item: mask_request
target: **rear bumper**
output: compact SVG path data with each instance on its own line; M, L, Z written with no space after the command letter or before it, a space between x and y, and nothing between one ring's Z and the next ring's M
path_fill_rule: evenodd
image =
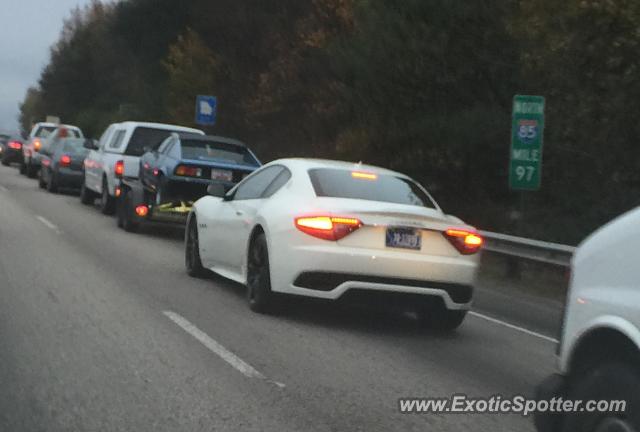
M536 387L535 396L535 400L545 400L549 401L556 397L565 397L566 381L567 381L565 376L558 374L553 374L548 377L540 384ZM546 412L542 412L536 411L534 415L534 423L538 432L555 432L560 430L561 422L562 419L561 414L548 411Z
M272 268L277 270L272 271L272 290L286 293L333 300L350 297L355 292L360 294L385 292L397 297L403 295L414 299L418 296L427 296L440 298L448 309L457 310L468 310L471 306L477 266L477 257L458 257L425 255L398 251L338 247L332 244L322 244L315 246L304 246L289 248L274 245L277 252L273 255Z
M5 162L14 163L22 163L23 159L23 156L21 150L19 150L11 149L7 147L2 153L0 156Z
M60 186L65 187L76 188L80 188L84 179L83 171L77 171L65 168L60 168L56 174L56 179Z
M176 200L188 202L194 202L206 195L208 186L214 183L216 181L174 176L170 176L162 188L161 193L164 202L167 202L171 200Z

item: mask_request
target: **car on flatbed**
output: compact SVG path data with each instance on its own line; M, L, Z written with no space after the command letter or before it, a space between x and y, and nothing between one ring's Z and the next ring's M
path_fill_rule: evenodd
M43 146L50 137L64 131L65 136L76 137L80 138L84 137L83 133L77 126L60 124L55 123L41 122L34 125L27 139L22 148L23 157L20 169L20 173L26 175L31 178L35 178L40 168L40 157L39 153Z
M116 188L118 181L115 174L122 175L125 173L116 173L116 162L122 161L137 171L140 157L149 149L156 148L163 141L173 133L190 133L204 135L202 131L196 129L174 125L154 123L136 122L129 122L111 124L105 131L96 145L92 147L85 161L84 179L81 186L81 200L83 204L91 204L95 198L101 197L101 211L105 214L114 214L116 209Z
M551 376L537 387L537 400L550 400L554 398L575 401L624 401L626 405L623 412L609 409L604 411L557 413L536 413L536 426L540 432L597 432L604 431L621 432L640 431L640 271L637 246L640 241L640 207L606 225L587 238L577 249L572 261L571 276L560 341L557 348L559 372Z
M207 194L207 187L217 182L228 190L262 165L250 149L240 141L228 138L187 133L174 133L160 144L156 149L150 149L140 158L138 172L128 169L126 161L118 161L122 166L123 177L117 191L118 198L117 205L118 225L127 231L134 231L143 223L150 221L184 223L193 203Z
M212 271L246 286L249 307L256 312L274 311L280 294L285 294L360 303L371 302L416 313L423 325L442 330L453 330L461 324L472 303L474 284L483 240L476 230L455 217L445 214L423 187L403 174L373 166L344 162L308 159L282 159L270 163L252 174L228 192L220 185L210 185L209 194L196 202L188 218L185 241L185 257L187 272L194 277Z

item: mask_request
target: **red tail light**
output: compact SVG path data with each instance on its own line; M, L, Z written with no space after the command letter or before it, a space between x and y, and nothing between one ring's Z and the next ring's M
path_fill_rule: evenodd
M336 241L341 239L361 227L362 223L359 219L346 217L324 216L307 216L294 219L296 228L305 233L315 237L327 240Z
M149 211L149 207L145 205L140 205L135 208L135 210L136 214L140 217L145 217L147 216Z
M481 248L484 242L483 238L477 232L461 229L455 229L451 228L446 230L443 234L461 254L466 255L477 253Z
M9 148L16 150L20 150L22 147L22 143L21 143L18 141L10 141L8 144Z
M51 163L49 159L43 159L41 162L42 165L46 167L49 167Z
M66 155L62 155L59 161L60 165L64 166L68 166L70 165L72 161L70 156Z
M175 170L175 174L179 176L196 177L201 177L202 175L202 169L200 168L183 165L178 165Z
M118 160L115 164L114 168L114 172L116 177L121 178L124 174L124 161L122 160Z

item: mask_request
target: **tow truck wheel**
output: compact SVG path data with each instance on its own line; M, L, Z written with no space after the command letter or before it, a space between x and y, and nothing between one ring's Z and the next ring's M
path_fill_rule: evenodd
M89 205L93 204L95 196L93 194L86 186L86 182L84 179L81 186L80 195L80 199L81 203L85 205Z
M203 267L200 257L199 248L199 244L197 228L197 222L195 217L192 217L188 225L185 248L185 263L188 275L193 277L202 278L206 277L208 274L207 270Z
M467 311L463 310L451 310L447 309L442 300L436 299L429 299L418 311L418 318L420 321L426 328L438 331L454 331L460 326L466 317Z
M566 414L562 431L567 432L640 432L640 394L638 390L640 386L640 368L630 363L620 362L613 362L600 365L572 380L574 384L569 390L567 400L598 401L604 400L609 401L626 401L625 412L611 412L607 413L597 412L580 412Z
M122 199L121 209L118 215L119 223L124 230L131 233L137 232L139 228L139 223L134 220L133 211L133 199L131 194L123 191L124 195L121 199Z

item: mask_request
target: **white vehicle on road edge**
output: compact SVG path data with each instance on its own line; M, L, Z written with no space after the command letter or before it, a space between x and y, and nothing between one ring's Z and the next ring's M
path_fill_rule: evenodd
M405 175L377 167L345 162L307 159L282 159L270 163L252 174L225 194L221 185L209 186L209 195L196 202L188 218L185 243L186 267L191 276L204 276L209 270L247 286L249 306L256 312L270 312L277 301L276 293L289 294L333 300L374 301L390 307L395 304L411 309L430 327L452 330L461 324L471 304L482 239L474 229L453 216L446 215L422 187Z
M536 413L536 426L540 432L562 431L567 432L627 432L640 431L640 272L638 246L640 242L640 207L621 216L592 234L578 248L572 261L572 271L560 342L558 346L559 373L551 376L537 388L538 400L550 400L555 397L561 397L566 400L597 401L626 401L626 412L616 412L610 408L608 412Z
M51 135L52 133L57 132L61 129L66 129L67 133L73 137L82 138L84 137L83 133L77 126L54 123L46 122L35 123L30 132L27 140L22 147L23 157L19 172L26 175L31 178L35 178L40 167L40 160L37 154L41 149L45 142Z
M173 133L186 132L204 135L203 131L191 128L166 124L135 122L128 122L111 124L105 131L97 144L91 151L85 160L85 177L82 184L80 200L84 204L91 204L95 198L101 197L101 211L105 214L113 214L115 210L115 198L117 182L117 175L125 175L136 178L139 165L139 158L145 151L156 147ZM125 167L136 171L124 173ZM122 171L116 174L116 170Z

